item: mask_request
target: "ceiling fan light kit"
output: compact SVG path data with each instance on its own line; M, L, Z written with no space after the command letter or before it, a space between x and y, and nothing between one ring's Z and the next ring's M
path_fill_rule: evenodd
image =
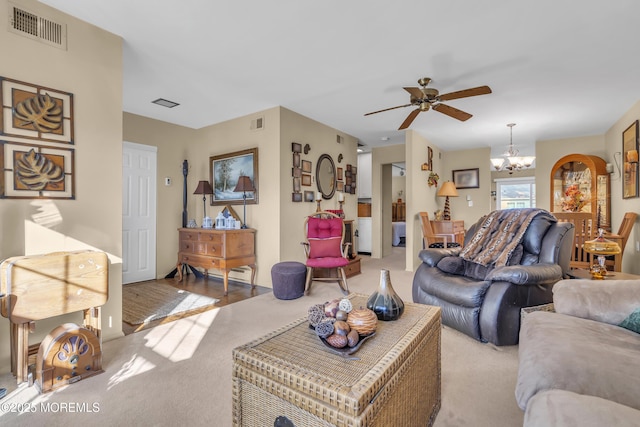
M502 158L490 158L493 168L497 171L508 170L510 173L531 167L535 160L535 156L518 156L519 152L513 145L512 135L514 123L510 123L506 125L510 128L510 141L508 150L504 153Z
M409 127L419 113L428 111L431 109L461 121L467 121L473 115L440 102L445 101L493 93L488 86L482 86L449 93L440 95L438 89L427 87L431 80L428 76L418 80L418 84L422 87L404 87L403 89L410 94L410 103L377 111L366 113L365 116L400 108L411 106L418 107L411 112L397 130L402 130Z

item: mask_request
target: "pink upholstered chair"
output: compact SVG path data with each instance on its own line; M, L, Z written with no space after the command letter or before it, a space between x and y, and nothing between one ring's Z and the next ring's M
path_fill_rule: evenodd
M344 268L349 262L347 255L350 243L344 243L345 227L342 218L329 212L320 211L307 217L304 224L304 229L306 241L302 243L304 248L306 257L307 274L305 288L305 292L308 296L312 281L337 281L342 291L346 296L349 292ZM321 270L330 270L326 273L317 274L314 278L314 271Z

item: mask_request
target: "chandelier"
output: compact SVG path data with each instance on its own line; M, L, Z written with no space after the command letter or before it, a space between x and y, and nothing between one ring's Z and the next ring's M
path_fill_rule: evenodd
M502 158L492 158L491 161L493 168L497 171L508 170L509 173L531 167L535 159L535 156L518 156L519 152L518 150L514 148L512 138L513 127L516 123L510 123L506 125L510 128L510 141L508 150L504 153Z

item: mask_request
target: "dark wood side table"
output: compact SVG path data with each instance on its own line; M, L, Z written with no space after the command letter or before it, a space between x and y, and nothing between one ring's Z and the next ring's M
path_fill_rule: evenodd
M228 295L228 277L231 269L247 265L251 268L251 286L255 287L254 283L256 266L255 243L255 229L214 229L192 228L179 228L179 247L177 267L178 275L178 281L182 281L182 264L203 268L207 275L209 269L214 268L222 271L224 276L224 295Z

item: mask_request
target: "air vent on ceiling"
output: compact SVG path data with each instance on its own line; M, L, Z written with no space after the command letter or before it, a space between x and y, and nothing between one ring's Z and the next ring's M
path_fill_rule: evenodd
M165 99L161 98L155 99L157 100L152 101L152 103L165 107L169 108L173 108L181 104Z
M65 50L67 49L67 37L66 24L61 24L44 17L11 4L9 4L9 31Z

